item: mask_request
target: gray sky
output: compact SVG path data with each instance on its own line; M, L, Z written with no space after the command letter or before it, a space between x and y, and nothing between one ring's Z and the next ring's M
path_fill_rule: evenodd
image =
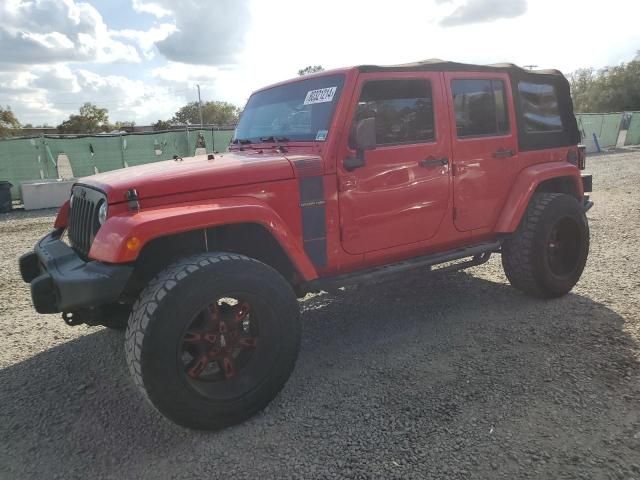
M267 0L32 0L0 0L0 105L10 105L22 123L56 125L87 100L109 109L111 120L133 120L139 125L170 117L181 105L196 99L195 84L200 82L204 100L226 100L242 106L253 89L295 76L298 69L311 64L321 64L328 68L368 63L395 63L434 58L476 63L510 62L558 68L568 73L580 67L600 67L631 60L640 48L640 0L579 1L575 0L395 0L391 3L372 0Z

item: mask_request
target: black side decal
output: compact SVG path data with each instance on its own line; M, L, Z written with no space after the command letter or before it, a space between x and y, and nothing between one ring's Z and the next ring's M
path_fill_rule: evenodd
M322 176L299 178L300 206L301 210L303 237L304 247L305 251L313 263L316 267L323 267L327 265L326 224L326 211L324 189Z

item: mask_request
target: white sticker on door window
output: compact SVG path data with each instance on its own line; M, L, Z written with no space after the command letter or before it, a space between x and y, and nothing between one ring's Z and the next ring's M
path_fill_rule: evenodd
M328 134L328 130L318 130L315 140L318 141L322 141L326 140L327 134Z
M337 89L336 85L335 87L330 87L308 91L304 101L304 105L314 104L319 103L331 102L333 99Z

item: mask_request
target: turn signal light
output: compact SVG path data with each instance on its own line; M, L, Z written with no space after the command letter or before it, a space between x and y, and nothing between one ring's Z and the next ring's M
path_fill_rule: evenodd
M134 236L134 237L129 238L127 241L126 246L129 250L134 251L138 250L140 248L141 242L139 238Z

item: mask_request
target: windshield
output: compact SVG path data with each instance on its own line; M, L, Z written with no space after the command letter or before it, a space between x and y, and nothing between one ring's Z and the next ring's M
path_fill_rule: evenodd
M233 143L248 143L284 141L324 141L327 137L330 123L344 83L344 74L317 77L290 83L258 92L251 96L243 112L235 133Z

